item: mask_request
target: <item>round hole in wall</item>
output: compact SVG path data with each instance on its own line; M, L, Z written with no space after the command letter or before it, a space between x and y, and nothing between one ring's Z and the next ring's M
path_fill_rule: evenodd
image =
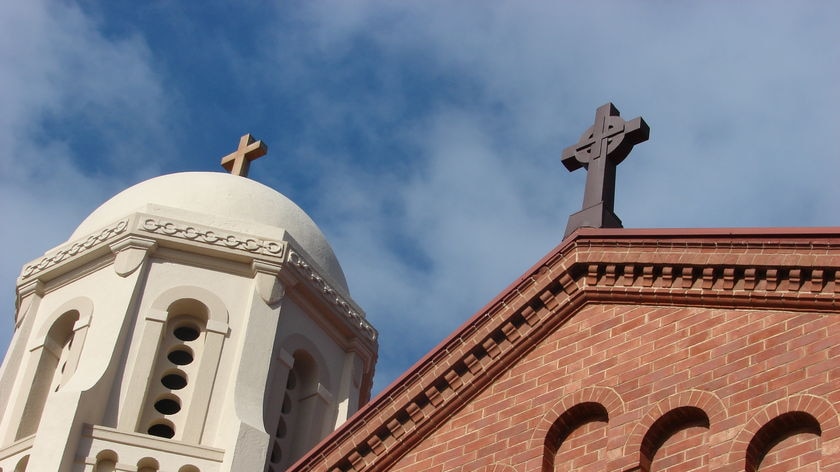
M175 433L173 428L169 425L164 423L159 423L151 426L148 430L148 434L159 437L166 438L173 438Z
M270 460L273 463L279 463L282 458L282 450L278 442L275 441L272 450Z
M155 402L154 406L157 411L165 415L171 415L177 413L181 410L181 405L176 399L172 398L163 398Z
M287 413L291 412L292 407L292 403L288 393L284 395L284 397L281 408L281 412L284 414L289 414Z
M179 390L183 388L187 385L187 380L184 374L180 372L175 372L166 375L161 379L161 383L167 388L173 390Z
M173 333L178 340L187 341L192 341L198 338L200 333L198 329L192 326L181 326L174 329Z
M193 362L194 358L192 353L189 349L184 346L178 346L167 355L168 360L174 364L179 365L187 365Z
M286 425L285 420L281 417L279 420L275 436L278 438L284 438L286 434Z
M292 390L296 387L297 381L296 375L293 371L289 371L287 381L286 389L288 390Z

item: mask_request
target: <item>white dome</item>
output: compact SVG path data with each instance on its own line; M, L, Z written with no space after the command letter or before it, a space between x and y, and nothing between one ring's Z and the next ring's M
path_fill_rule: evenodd
M135 211L149 211L150 207L158 206L195 213L200 220L195 222L239 232L275 238L279 229L286 230L333 282L338 284L345 292L349 292L343 272L334 253L323 234L310 217L296 204L280 193L253 180L225 173L203 172L184 172L156 177L133 186L121 192L100 206L81 223L71 236L71 240L83 237Z

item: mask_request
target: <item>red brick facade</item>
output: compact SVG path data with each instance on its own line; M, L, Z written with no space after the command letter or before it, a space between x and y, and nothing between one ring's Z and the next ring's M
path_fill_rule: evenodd
M582 230L561 245L296 465L294 471L705 471L840 471L840 317L837 312L840 292L840 235L837 230L713 231L679 231Z

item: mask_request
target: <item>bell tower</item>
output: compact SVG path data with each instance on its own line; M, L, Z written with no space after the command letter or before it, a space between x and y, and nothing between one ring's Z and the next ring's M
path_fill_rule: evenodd
M280 472L368 401L377 353L377 334L350 295L344 274L329 244L309 216L283 195L246 177L250 161L267 153L266 145L246 134L236 151L222 160L232 174L201 172L172 174L150 179L121 192L94 211L65 243L24 267L18 279L14 335L0 371L0 471L176 471L180 472L261 471Z

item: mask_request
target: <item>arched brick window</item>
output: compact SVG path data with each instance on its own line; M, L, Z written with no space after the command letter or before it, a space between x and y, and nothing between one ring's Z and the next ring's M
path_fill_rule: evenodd
M656 420L649 428L642 440L640 451L640 470L644 472L651 471L654 460L673 462L675 467L678 461L685 470L692 468L688 464L701 461L702 452L701 447L694 438L696 434L704 434L710 426L709 418L705 411L699 408L691 406L682 406L669 411Z
M756 472L761 465L763 471L766 466L774 466L780 470L791 470L813 464L818 464L820 459L820 446L819 441L822 431L819 422L811 414L801 411L782 413L763 425L755 434L748 445L746 453L746 472Z
M593 451L591 447L587 449L587 445L606 439L606 432L603 427L608 420L608 413L604 406L595 402L584 402L573 406L564 412L560 416L551 426L546 437L544 448L543 467L544 471L563 470L577 470L584 464L590 461L592 453L597 455L598 451Z

